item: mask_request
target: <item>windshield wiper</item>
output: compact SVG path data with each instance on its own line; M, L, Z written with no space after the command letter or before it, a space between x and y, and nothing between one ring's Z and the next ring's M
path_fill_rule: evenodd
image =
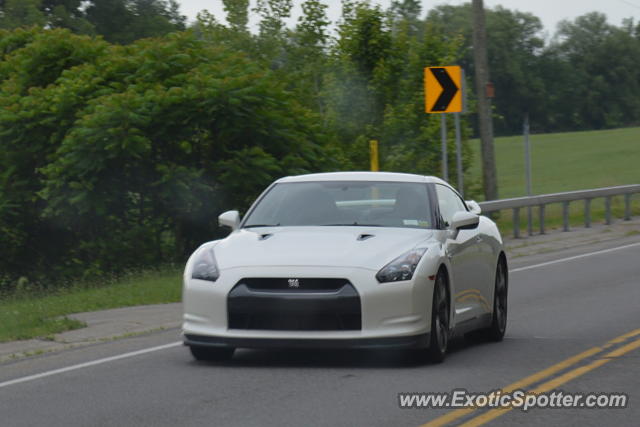
M280 223L276 223L278 224L256 224L246 225L243 227L241 228L248 228L267 227L275 227L280 226Z

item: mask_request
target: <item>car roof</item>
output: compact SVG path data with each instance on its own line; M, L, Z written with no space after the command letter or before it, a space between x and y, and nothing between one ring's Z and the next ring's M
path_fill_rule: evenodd
M438 183L450 185L438 177L431 176L426 176L414 174L385 172L331 172L329 173L318 173L284 177L275 182L280 183L313 182L324 181L369 181L392 182Z

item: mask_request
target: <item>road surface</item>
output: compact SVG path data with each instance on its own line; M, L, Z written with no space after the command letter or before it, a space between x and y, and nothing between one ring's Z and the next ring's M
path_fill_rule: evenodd
M640 243L637 237L626 241L513 260L510 266L509 324L505 340L498 344L458 339L444 363L438 365L422 364L400 352L261 351L239 350L232 361L222 365L193 362L186 348L179 345L179 330L171 330L0 364L0 425L5 426L307 426L392 426L447 425L581 425L637 425L640 418ZM483 408L472 410L399 408L398 392L447 392L463 388L473 392L487 392L515 385L527 390L549 388L572 392L624 392L630 397L626 409L543 409L499 411Z

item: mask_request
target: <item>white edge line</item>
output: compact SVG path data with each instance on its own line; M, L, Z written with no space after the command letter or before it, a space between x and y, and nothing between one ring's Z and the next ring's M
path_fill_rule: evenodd
M0 388L2 388L17 384L31 381L68 372L77 370L118 360L132 357L144 354L162 350L178 346L183 344L182 340L168 344L157 346L113 356L99 359L66 367L48 371L11 380L0 383Z
M551 261L532 265L517 268L509 270L510 274L511 273L522 271L555 264L569 261L588 257L620 250L636 246L640 246L640 242L635 243L608 249L587 253L574 256Z
M17 384L31 381L47 377L64 373L123 359L133 357L144 354L158 351L182 345L182 341L172 343L126 353L66 367L40 373L7 381L0 383L0 388L2 388ZM546 262L509 270L510 273L522 271L555 264L592 256L607 253L632 247L640 246L640 242L617 247L588 253Z

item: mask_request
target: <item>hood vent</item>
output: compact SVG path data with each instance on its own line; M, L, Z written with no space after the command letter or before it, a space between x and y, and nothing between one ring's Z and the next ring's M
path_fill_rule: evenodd
M263 240L265 240L273 236L273 234L269 233L265 234L263 234L259 235L258 239L262 241Z
M362 241L367 240L376 236L372 234L360 234L357 239L358 241Z

